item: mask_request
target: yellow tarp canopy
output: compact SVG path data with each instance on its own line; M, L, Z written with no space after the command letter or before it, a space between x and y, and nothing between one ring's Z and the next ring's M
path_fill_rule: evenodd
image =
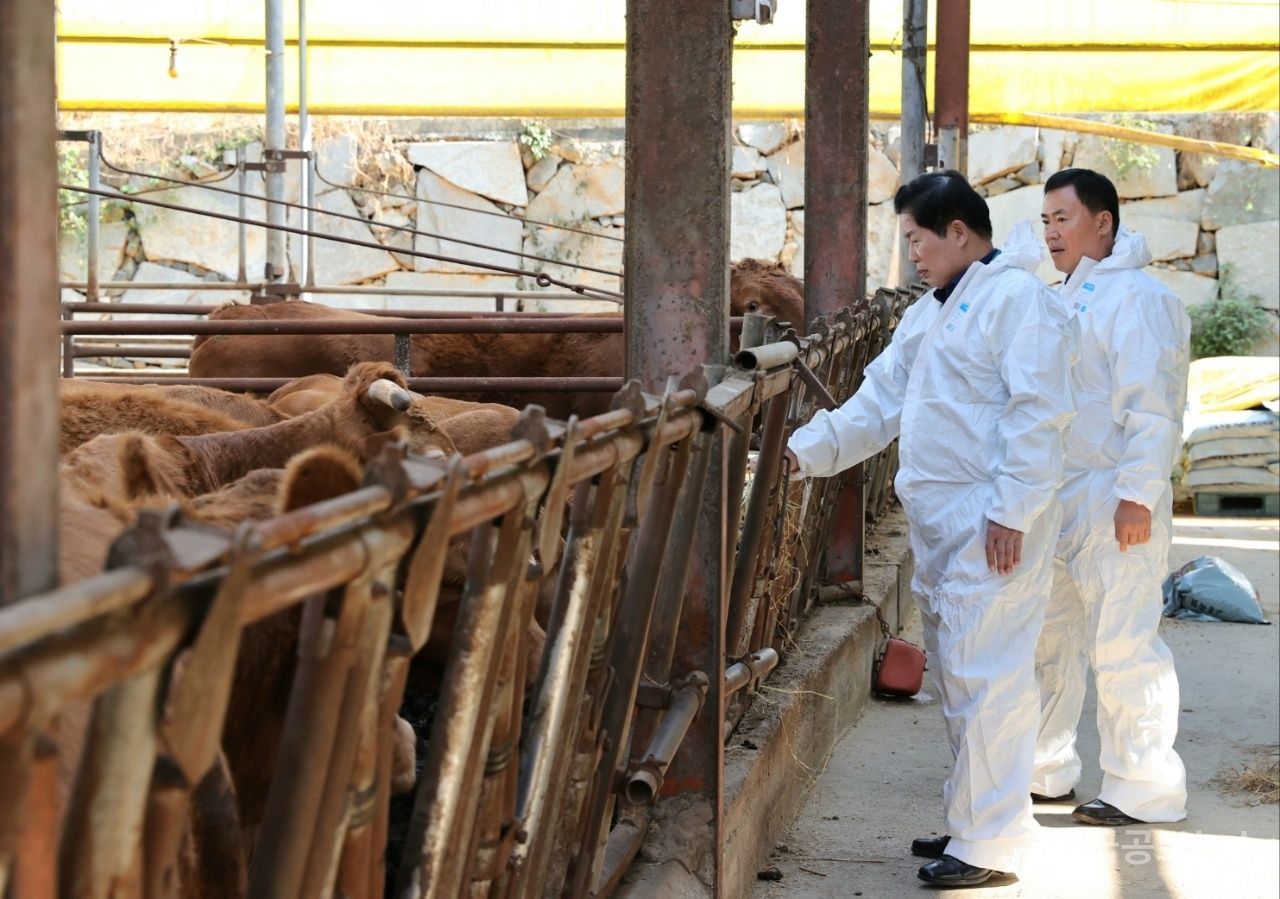
M621 116L624 109L624 0L417 2L413 0L308 0L309 107L316 113L444 115ZM1261 0L1104 0L993 2L972 3L970 108L974 114L1014 112L1077 113L1104 111L1270 111L1280 108L1280 4ZM260 111L264 93L263 0L59 0L58 74L60 107L67 110L107 109ZM780 0L777 20L772 26L741 25L734 55L734 112L740 116L800 116L804 98L804 0ZM897 115L900 79L901 0L872 0L871 108L876 115ZM297 98L296 4L287 0L287 94L291 105ZM178 40L177 78L168 77L169 41Z

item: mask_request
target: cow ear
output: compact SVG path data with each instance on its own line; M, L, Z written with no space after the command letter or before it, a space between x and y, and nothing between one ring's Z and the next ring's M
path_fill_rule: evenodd
M292 458L288 464L277 497L277 512L284 513L359 489L362 479L361 465L348 451L336 446L322 446L312 448Z
M128 433L123 436L119 450L119 464L122 494L127 501L134 501L163 494L162 480L154 464L146 436L140 433Z

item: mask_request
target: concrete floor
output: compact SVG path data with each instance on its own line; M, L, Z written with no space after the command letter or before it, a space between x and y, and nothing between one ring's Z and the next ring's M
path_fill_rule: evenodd
M1280 807L1228 789L1221 780L1231 769L1275 759L1280 743L1280 534L1276 519L1175 518L1174 567L1201 555L1219 555L1246 573L1261 596L1271 627L1163 620L1162 633L1175 655L1182 690L1182 711L1177 747L1188 769L1189 818L1180 824L1108 829L1076 825L1069 816L1074 803L1035 807L1042 827L1036 851L1018 883L1001 887L929 892L915 876L921 861L908 854L913 836L942 832L941 785L951 761L938 704L929 687L909 703L872 700L856 724L842 737L792 829L769 861L783 873L780 881L759 881L753 899L836 899L919 895L1115 899L1170 897L1243 899L1280 896ZM1101 784L1092 687L1082 719L1080 742L1086 769L1077 802L1094 798ZM918 639L918 614L906 635Z

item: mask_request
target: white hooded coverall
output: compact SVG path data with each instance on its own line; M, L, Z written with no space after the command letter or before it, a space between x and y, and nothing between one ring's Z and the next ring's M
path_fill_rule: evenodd
M803 476L829 476L857 464L900 437L900 467L894 484L907 514L916 570L912 584L922 611L925 645L934 665L955 766L944 787L948 854L977 867L1013 872L1035 827L1029 796L1039 704L1034 675L1034 652L1050 584L1052 551L1061 520L1055 494L1061 479L1064 431L1072 413L1069 379L1069 323L1048 289L1032 275L1042 251L1028 226L1020 226L991 264L973 263L944 304L931 291L908 308L888 347L866 368L863 384L837 411L819 413L789 438ZM985 552L987 520L1024 532L1022 561L1011 575L989 571Z
M1178 297L1140 269L1152 260L1143 237L1121 227L1112 254L1098 262L1085 257L1056 295L1079 324L1080 348L1072 379L1078 411L1068 435L1063 488L1063 526L1056 559L1054 584L1037 655L1037 673L1043 706L1032 791L1049 796L1064 795L1078 783L1082 771L1075 740L1090 662L1095 672L1103 783L1099 798L1133 817L1149 822L1173 822L1185 818L1185 768L1173 748L1179 712L1179 689L1171 653L1157 633L1162 611L1161 582L1167 572L1172 510L1171 471L1179 446L1188 370L1189 320ZM1122 553L1115 535L1114 516L1120 499L1140 503L1152 512L1151 539Z

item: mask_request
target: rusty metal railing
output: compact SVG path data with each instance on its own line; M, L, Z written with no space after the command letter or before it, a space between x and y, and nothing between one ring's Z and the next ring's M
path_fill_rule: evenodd
M172 514L146 513L114 545L111 571L0 611L0 894L104 896L128 883L150 896L181 894L186 840L215 831L232 856L217 861L256 897L332 895L406 897L608 895L641 843L651 803L669 787L666 774L711 690L735 697L738 709L776 664L823 574L824 546L835 526L839 482L790 483L781 463L786 434L821 400L847 398L896 322L910 294L884 291L806 336L769 333L761 316L746 317L739 365L671 380L661 397L627 384L605 415L553 425L528 408L507 445L446 462L391 451L371 465L364 489L228 533L193 525ZM207 794L223 773L218 751L226 719L249 712L230 705L237 646L245 627L297 615L297 660L259 827L228 835ZM704 485L717 457L725 473L726 621L725 656L718 670L675 670L672 662ZM457 609L409 823L389 873L386 868L393 723L444 605ZM854 485L871 515L886 503L894 460L889 450ZM550 597L538 668L528 669L539 602ZM78 767L74 791L56 772ZM84 730L67 730L92 704ZM849 524L861 546L863 520Z

